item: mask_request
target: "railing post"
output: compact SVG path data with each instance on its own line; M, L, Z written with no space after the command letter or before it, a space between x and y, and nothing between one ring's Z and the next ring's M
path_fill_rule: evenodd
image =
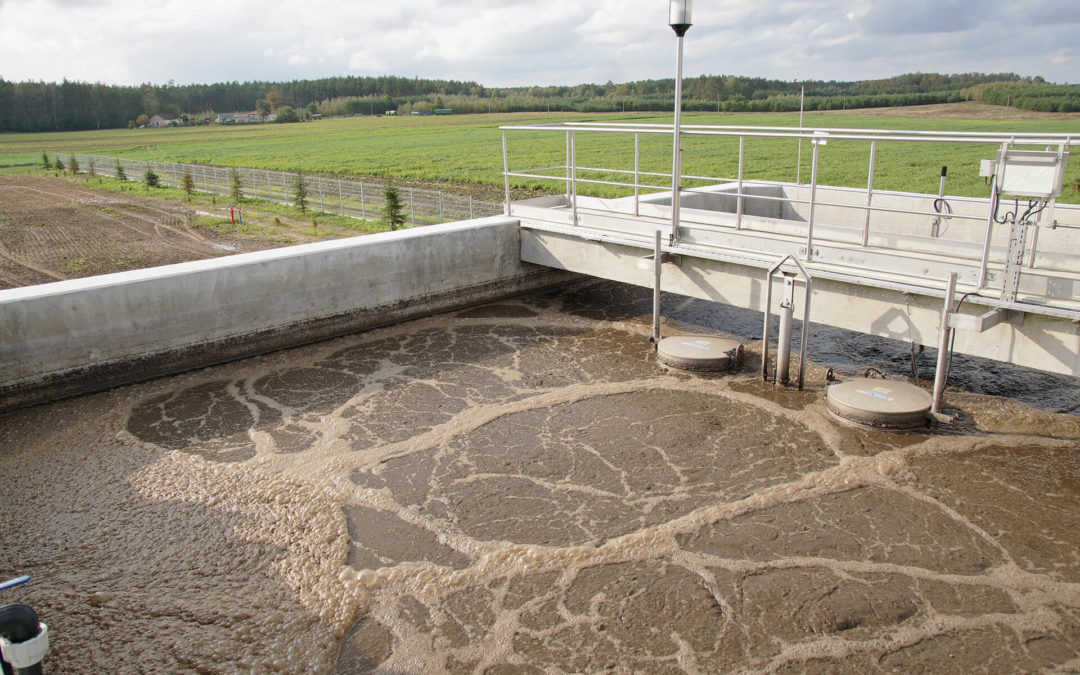
M635 132L634 137L635 142L634 149L634 215L639 217L640 175L640 133Z
M577 198L576 165L576 134L570 133L570 156L571 160L570 167L571 189L572 223L575 227L578 223Z
M565 164L566 180L566 199L569 204L572 195L571 180L572 146L572 133L568 131L566 133L566 160Z
M868 244L870 221L874 178L876 159L876 141L872 141L871 144L868 177L866 201L866 207L864 224L862 236L862 246L867 246Z
M502 133L502 147L504 167L504 176L505 198L504 214L507 216L511 215L510 183L509 176L508 153L507 133L505 129Z
M744 157L745 137L740 135L739 142L739 158L737 184L737 201L736 228L741 230L741 222L744 209L743 185L744 165Z
M819 152L820 146L817 139L813 139L811 187L807 234L806 253L805 258L807 262L812 261L813 257L813 231L816 202L816 191L818 175L819 157Z

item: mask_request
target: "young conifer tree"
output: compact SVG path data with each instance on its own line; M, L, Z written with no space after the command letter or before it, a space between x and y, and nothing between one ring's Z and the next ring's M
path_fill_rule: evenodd
M405 217L397 188L392 183L388 175L384 196L385 203L383 217L383 223L392 231L404 225Z
M195 183L190 168L186 168L181 179L181 186L187 194L187 199L190 204L191 201L192 194L195 189Z
M294 183L294 205L299 208L302 212L306 212L307 204L307 187L305 177L301 171L297 168L296 177Z

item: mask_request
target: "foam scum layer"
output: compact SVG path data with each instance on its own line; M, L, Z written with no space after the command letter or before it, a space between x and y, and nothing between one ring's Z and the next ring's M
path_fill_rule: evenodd
M35 579L3 599L30 603L50 626L49 672L127 669L163 672L628 672L1020 670L1080 669L1078 418L1046 413L1010 401L972 395L952 396L962 420L948 429L900 432L855 428L826 412L820 373L811 366L805 393L762 385L753 353L731 378L703 379L667 372L652 358L648 318L612 305L607 285L472 309L0 417L0 472L9 488L0 499L0 576L30 573Z

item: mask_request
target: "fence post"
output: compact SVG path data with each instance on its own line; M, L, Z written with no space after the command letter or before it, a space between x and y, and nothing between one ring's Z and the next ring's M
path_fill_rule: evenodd
M365 184L362 180L360 183L361 211L362 219L367 220L366 215L366 205L364 188Z
M316 179L318 183L320 203L320 211L325 212L325 207L323 197L323 193L322 178L318 176Z
M415 227L415 189L410 187L410 197L411 227Z
M470 194L469 199L469 214L470 220L474 218L473 212L474 214L473 198Z
M343 201L342 192L341 179L338 177L337 181L339 197L339 215L343 215Z
M445 222L443 211L443 194L440 190L439 195L439 207L440 223Z

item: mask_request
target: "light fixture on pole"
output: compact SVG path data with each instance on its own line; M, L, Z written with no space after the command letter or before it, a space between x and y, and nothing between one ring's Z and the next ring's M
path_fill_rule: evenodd
M677 61L675 87L675 99L673 133L674 139L672 189L672 243L677 243L679 238L679 223L681 180L681 123L683 55L683 38L691 25L692 0L670 0L669 13L669 23L677 37Z

